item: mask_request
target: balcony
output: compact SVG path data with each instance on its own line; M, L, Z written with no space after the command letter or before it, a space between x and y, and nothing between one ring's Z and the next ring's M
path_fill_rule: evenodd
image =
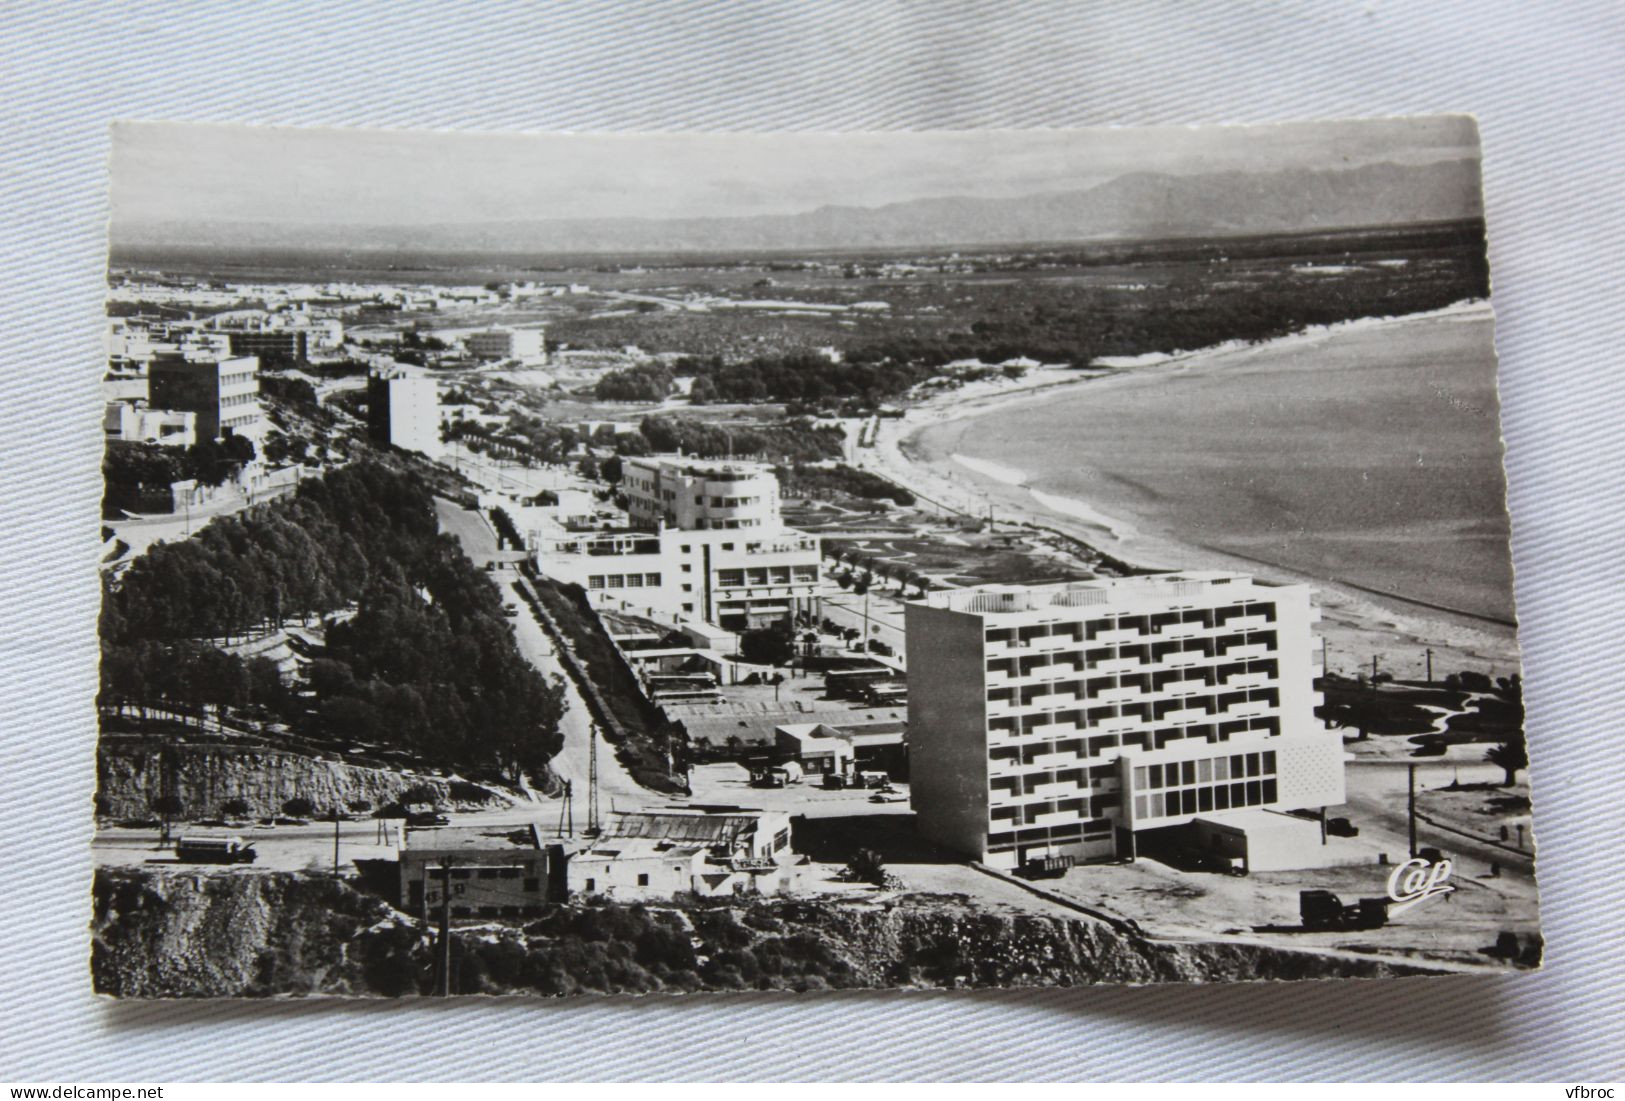
M1147 637L1136 629L1119 628L1111 630L1101 631L1089 640L1093 645L1102 643L1113 644L1138 641Z
M1033 758L1026 767L1030 770L1074 766L1082 759L1076 754L1068 750L1067 752L1053 752L1040 755Z
M1272 679L1268 673L1246 673L1234 676L1222 682L1223 687L1234 688L1252 688L1268 685Z
M1114 658L1094 663L1088 666L1090 672L1109 674L1116 674L1138 670L1142 664L1137 658Z
M1227 649L1223 656L1230 659L1243 658L1258 658L1267 656L1270 651L1268 645L1261 643L1252 643L1239 646L1234 646Z

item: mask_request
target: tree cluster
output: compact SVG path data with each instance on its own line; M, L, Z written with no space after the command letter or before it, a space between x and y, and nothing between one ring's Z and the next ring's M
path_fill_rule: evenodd
M601 401L644 402L659 402L668 397L675 389L672 372L662 364L650 363L609 372L598 381L594 389L594 396Z
M219 441L203 440L187 448L169 447L154 443L116 440L107 441L103 464L104 486L103 515L116 517L121 510L138 511L160 504L165 511L172 482L192 479L205 486L218 486L233 478L256 454L253 442L245 437L231 435Z
M540 767L558 751L562 693L519 654L497 589L438 528L431 493L415 478L375 464L357 464L302 484L297 494L233 517L220 517L190 540L157 545L104 592L102 703L109 708L160 707L190 715L256 703L297 729L408 750L435 764L516 774ZM330 624L324 654L309 665L303 685L285 687L264 665L241 660L203 641L233 637L353 607L354 616Z
M841 464L831 467L796 464L778 469L781 488L786 496L821 497L845 495L868 500L890 500L899 506L908 507L916 503L915 495L907 489L871 472Z
M772 424L723 425L680 416L645 417L640 424L640 435L654 453L681 451L685 454L709 458L760 456L779 461L802 462L841 457L845 449L845 435L839 427L818 426L809 420L794 419Z

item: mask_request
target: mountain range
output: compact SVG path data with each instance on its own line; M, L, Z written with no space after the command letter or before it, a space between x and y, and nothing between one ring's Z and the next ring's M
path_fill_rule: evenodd
M830 205L795 214L716 217L519 218L495 221L406 225L301 223L257 221L158 221L124 224L114 217L113 244L122 247L315 248L326 249L538 253L716 252L968 246L1124 238L1214 236L1431 222L1482 215L1478 161L1457 160L1420 164L1375 163L1347 169L1293 169L1264 172L1225 171L1201 174L1129 173L1085 189L1046 192L1006 198L928 197L871 207Z

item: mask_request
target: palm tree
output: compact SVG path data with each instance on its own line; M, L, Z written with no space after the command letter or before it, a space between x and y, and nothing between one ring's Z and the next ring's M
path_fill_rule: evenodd
M1518 732L1506 740L1490 747L1485 754L1485 760L1502 768L1506 774L1503 786L1512 786L1516 781L1516 772L1528 766L1528 760L1526 740L1522 732Z

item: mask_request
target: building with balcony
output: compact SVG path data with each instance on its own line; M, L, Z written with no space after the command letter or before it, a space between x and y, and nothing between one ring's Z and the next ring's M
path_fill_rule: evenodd
M821 575L819 538L782 525L777 478L771 468L761 463L710 462L670 456L624 459L621 486L627 497L630 528L586 533L540 530L533 534L539 570L558 579L579 584L595 597L620 599L630 607L674 616L699 618L734 631L762 627L802 613L816 614Z
M627 496L629 517L634 525L651 529L666 526L689 530L775 528L780 525L778 480L772 468L760 462L707 461L668 456L624 459L621 489Z
M525 329L494 328L470 333L464 339L464 348L473 358L495 360L516 359L526 363L543 364L547 361L544 330L539 328Z
M306 362L310 348L311 334L309 328L283 328L235 329L223 330L233 356L251 356L292 364Z
M418 452L432 459L442 454L438 390L434 379L427 376L414 376L398 371L377 371L368 376L367 413L369 436L378 443Z
M789 528L772 533L721 530L691 531L665 528L655 531L620 529L579 533L547 528L530 533L539 570L558 580L579 585L598 603L618 600L631 609L679 618L699 618L733 631L765 626L802 612L815 613L820 577L818 538Z
M1139 837L1179 828L1224 838L1228 853L1265 812L1327 807L1344 802L1342 738L1316 718L1318 661L1310 626L1319 619L1308 586L1268 584L1237 573L1185 572L1029 587L986 586L935 593L906 607L911 795L921 834L963 855L1006 869L1050 855L1092 860L1133 857ZM1305 857L1259 850L1253 866L1262 868ZM1284 831L1255 829L1258 847L1276 844Z
M201 440L217 439L229 434L258 439L264 435L266 427L259 401L258 360L253 356L214 358L195 358L172 353L154 356L148 367L148 391L150 408L196 413L196 439Z

